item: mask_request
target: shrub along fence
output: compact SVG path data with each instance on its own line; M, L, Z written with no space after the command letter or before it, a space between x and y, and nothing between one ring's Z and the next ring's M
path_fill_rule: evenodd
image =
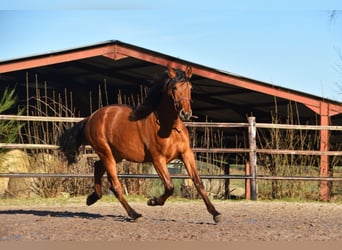
M277 155L294 157L299 156L314 156L318 158L322 156L335 157L342 157L342 151L326 151L297 148L279 148L277 143L277 148L269 148L269 144L263 144L261 140L268 141L259 135L264 134L259 130L263 129L276 130L288 130L292 131L297 130L315 130L342 131L342 126L289 125L285 124L278 124L256 123L255 117L249 117L247 123L225 123L203 122L187 122L186 125L189 129L226 128L240 128L248 131L248 147L240 148L214 147L208 143L206 148L193 146L193 150L197 156L201 154L209 153L214 154L241 154L246 155L244 165L244 173L236 174L230 174L231 165L229 162L220 166L222 171L218 171L219 174L204 174L200 172L202 179L213 180L221 180L220 185L222 184L224 193L222 197L228 198L231 192L230 185L230 180L243 180L245 183L245 199L257 200L258 196L258 181L272 181L272 198L277 198L277 191L281 181L288 181L293 182L304 181L319 182L321 188L327 186L331 187L333 183L341 184L342 180L342 175L333 176L331 172L327 177L322 171L318 171L319 175L307 172L303 175L285 175L280 171L278 167L289 168L289 166L279 166L284 163L275 160ZM51 171L51 168L43 171L36 170L32 171L12 171L4 168L0 170L0 179L23 178L47 179L52 178L66 178L73 179L93 177L92 170L69 173L65 173L58 171ZM59 124L76 123L84 118L64 117L28 116L6 115L0 115L0 120L12 120L24 122L38 122ZM17 149L35 152L35 150L40 150L52 152L58 151L58 146L44 143L23 143L0 143L0 149L10 150ZM159 178L155 173L151 172L141 171L144 167L140 167L135 171L128 171L128 173L118 174L121 179L155 179ZM96 157L88 145L84 150L83 155L86 161ZM187 175L181 172L171 173L171 177L175 179L189 179ZM297 170L309 167L309 166L293 161ZM59 166L56 162L62 159L57 157L52 160L55 161L54 167ZM40 183L36 188L38 189L47 184ZM69 188L75 188L79 184L75 183ZM56 182L52 186L60 185L62 183ZM210 167L215 168L214 160ZM317 163L316 168L321 167ZM37 155L32 157L36 159Z

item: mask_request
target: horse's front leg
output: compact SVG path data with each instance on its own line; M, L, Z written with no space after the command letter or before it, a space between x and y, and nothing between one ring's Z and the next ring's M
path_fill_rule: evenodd
M158 205L162 206L164 204L168 197L169 197L173 194L174 188L169 172L167 168L166 161L163 159L158 159L153 161L153 164L164 186L164 194L159 197L155 197L148 200L147 204L150 206L154 206Z
M221 219L221 214L216 210L214 206L209 199L204 187L202 180L201 180L196 167L194 154L190 147L188 151L182 155L185 166L190 177L194 183L195 186L197 190L203 199L206 205L207 209L210 214L212 214L213 218L216 223L220 221Z

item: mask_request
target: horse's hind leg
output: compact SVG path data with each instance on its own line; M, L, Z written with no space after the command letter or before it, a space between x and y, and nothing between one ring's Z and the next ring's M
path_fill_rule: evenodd
M95 190L92 194L87 197L87 199L86 203L88 206L93 204L102 197L102 178L105 172L105 170L104 166L101 161L96 161L94 165L94 178L95 184L94 188Z
M138 213L129 205L124 197L123 193L123 189L121 184L118 178L117 173L116 162L113 157L110 150L110 153L108 152L106 155L100 154L99 155L103 163L108 175L108 179L110 184L110 188L113 193L123 206L127 212L130 217L135 220L142 216L142 215Z

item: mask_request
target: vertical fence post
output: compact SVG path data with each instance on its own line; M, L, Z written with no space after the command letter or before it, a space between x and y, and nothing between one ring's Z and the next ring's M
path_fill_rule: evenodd
M245 179L245 199L247 200L251 200L251 180L249 179ZM245 164L245 174L246 176L250 176L251 174L250 165L248 160Z
M332 175L332 168L329 164L329 156L327 155L321 155L320 158L320 176L323 177L331 177ZM331 199L332 187L332 182L326 181L321 181L320 184L320 200L323 201L328 201ZM320 130L320 151L323 152L329 151L329 138L330 134L328 130ZM321 123L319 124L323 125L328 126L330 122L329 111L328 112L329 108L327 103L322 102L321 105L320 109L321 113L320 112L321 119L320 117Z
M225 188L224 199L229 199L230 197L230 179L228 178L226 179L225 180ZM229 177L230 173L230 168L229 164L228 164L224 166L224 175L228 175Z
M257 188L256 173L257 167L256 142L256 124L255 117L248 117L248 121L249 125L248 128L249 146L250 152L249 150L249 155L250 173L252 178L251 181L250 185L251 191L251 200L257 200Z

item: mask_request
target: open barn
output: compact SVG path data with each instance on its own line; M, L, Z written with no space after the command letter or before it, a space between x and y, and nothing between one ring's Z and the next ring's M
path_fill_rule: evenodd
M175 68L183 69L188 65L192 66L193 74L191 81L193 86L192 95L192 107L196 122L245 123L250 116L256 117L256 123L287 123L291 114L291 124L304 125L338 126L342 125L342 103L290 89L252 79L229 72L216 69L177 58L144 48L114 40L89 46L10 60L0 62L0 89L2 93L7 87L15 88L19 99L18 107L25 107L28 115L35 104L31 104L32 96L37 97L37 91L48 100L49 97L55 102L64 102L68 108L68 115L80 117L85 117L101 106L118 103L124 103L135 106L141 100L147 88L151 86L155 78L169 66ZM341 139L338 131L320 130L319 135L319 141L316 149L325 152L331 149L338 151ZM230 128L223 142L228 147L245 144L245 135L235 128ZM328 155L321 155L319 164L321 177L331 177L332 168ZM329 195L329 184L323 184L321 191L322 199L326 200ZM44 115L49 116L54 116L51 110L45 110ZM8 112L15 113L17 108Z

